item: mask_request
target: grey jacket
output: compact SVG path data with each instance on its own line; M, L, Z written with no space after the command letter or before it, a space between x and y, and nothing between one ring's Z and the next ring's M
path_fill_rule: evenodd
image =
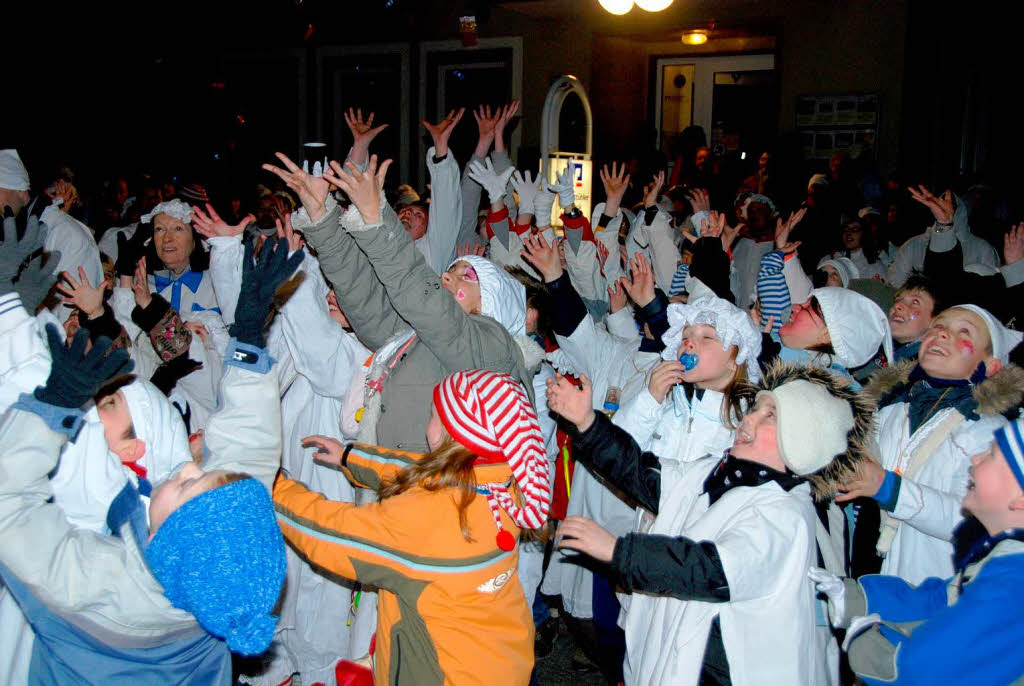
M380 446L426 453L425 429L430 413L433 389L444 377L457 371L480 368L507 373L521 381L532 399L532 376L527 370L518 344L500 323L489 317L466 314L440 283L440 277L431 271L382 195L381 222L366 226L353 206L343 213L332 198L328 198L326 214L314 225L302 209L293 218L294 227L303 231L308 243L316 250L324 273L334 286L338 302L360 341L374 351L395 334L412 327L418 338L392 370L383 387L376 440Z

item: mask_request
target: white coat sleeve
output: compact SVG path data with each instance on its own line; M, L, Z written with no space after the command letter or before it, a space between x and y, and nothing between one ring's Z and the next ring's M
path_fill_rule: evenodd
M49 373L51 358L42 327L36 318L29 315L23 307L17 292L0 296L0 412L4 411L13 404L22 393L31 393L36 387L45 383Z
M799 260L796 258L785 260L782 272L793 304L802 304L807 302L813 289L813 285L810 279L803 270Z
M624 274L620 263L618 238L624 217L621 209L603 229L599 225L599 221L606 207L605 203L600 203L593 209L591 223L596 239L602 244L607 252L607 257L603 266L604 276L608 284L613 284Z
M565 246L566 268L573 286L585 301L608 302L607 283L601 272L597 247L592 241L581 240L578 248L575 252L567 240Z
M891 286L897 289L901 287L913 270L920 269L923 265L929 235L925 233L908 239L899 250L895 258L887 271L886 280Z
M641 341L642 335L637 327L636 321L629 306L628 305L614 313L609 314L604 321L609 333L617 338L621 338L632 342L638 347Z
M431 197L426 238L428 242L432 264L429 265L434 272L439 274L445 271L454 258L457 239L462 221L462 194L459 169L451 150L438 164L433 161L435 150L432 146L427 152L426 163L430 174L431 190Z
M618 410L613 418L613 423L629 433L641 447L648 446L661 418L661 406L645 387L636 394L631 400Z
M300 268L306 275L304 281L280 312L280 326L297 371L308 380L315 393L323 397L345 398L353 374L370 354L356 339L354 335L345 332L339 324L330 317L326 301L326 297L329 289L320 272L319 264L313 256L307 255Z
M205 429L205 457L203 466L206 471L220 469L247 474L259 480L270 490L280 466L282 441L280 400L277 375L270 370L258 371L242 363L229 360L225 367L218 391L219 406L210 418Z
M669 215L660 209L650 225L644 225L643 231L649 244L650 256L657 286L666 294L670 291L672 279L681 260L680 254L672 238L672 231ZM641 215L639 221L644 221Z
M232 237L213 237L208 240L210 247L210 261L209 274L217 301L221 311L221 317L225 326L230 326L234 321L234 315L241 288L242 276L242 263L244 252L241 235Z

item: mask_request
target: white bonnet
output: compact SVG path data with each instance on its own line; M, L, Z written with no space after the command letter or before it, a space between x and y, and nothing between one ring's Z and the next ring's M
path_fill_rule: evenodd
M723 344L724 350L733 345L738 348L736 363L746 365L748 378L755 383L759 377L758 357L761 351L761 333L754 325L749 314L723 299L715 296L705 296L686 304L673 303L668 306L667 315L670 327L661 338L665 346L661 356L666 360L676 360L678 351L683 339L683 330L686 326L704 324L714 327L718 338Z
M466 255L453 261L448 268L460 261L470 264L476 272L479 279L481 298L481 314L491 317L503 325L512 336L525 335L526 315L526 288L501 267L486 258L472 255Z
M883 347L887 360L893 361L892 336L887 316L876 303L865 296L845 288L828 287L812 290L811 295L819 303L830 337L832 346L835 351L835 362L848 369L858 368L870 361L877 353L879 346Z
M143 223L151 222L157 214L165 214L186 224L191 224L192 220L192 211L190 206L178 198L162 202L155 206L150 213L141 216L140 221Z

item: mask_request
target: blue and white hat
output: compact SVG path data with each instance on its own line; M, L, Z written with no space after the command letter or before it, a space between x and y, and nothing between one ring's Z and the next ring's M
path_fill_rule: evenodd
M1007 461L1018 483L1024 488L1024 419L1019 418L994 431L994 437L1000 450Z

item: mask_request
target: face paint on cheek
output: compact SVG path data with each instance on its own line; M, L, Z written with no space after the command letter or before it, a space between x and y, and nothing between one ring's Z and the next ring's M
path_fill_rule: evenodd
M466 294L461 288L459 289L458 289L455 295L458 300L463 300L466 298Z
M975 352L975 347L968 341L959 341L957 344L957 348L960 352L961 356L966 357L973 355Z

